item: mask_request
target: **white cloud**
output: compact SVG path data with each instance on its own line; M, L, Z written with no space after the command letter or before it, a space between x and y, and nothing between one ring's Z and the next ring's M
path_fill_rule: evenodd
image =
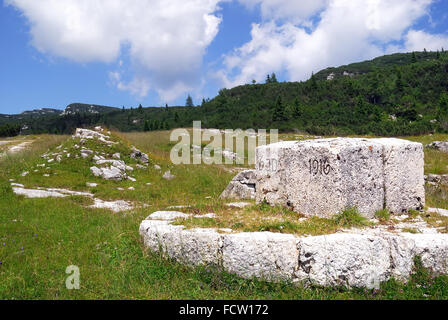
M138 96L146 96L150 89L157 91L163 99L174 99L187 91L200 80L198 76L205 50L217 34L221 19L213 14L219 9L217 5L219 0L46 0L5 0L6 4L10 4L21 10L30 23L32 43L41 52L70 59L75 61L84 63L93 61L110 62L116 61L121 55L123 46L128 47L134 78L128 83L123 83L116 75L111 78L119 89L126 90Z
M364 59L369 59L385 53L388 44L404 40L407 33L406 47L410 48L414 44L428 43L427 48L432 48L429 43L444 42L442 37L408 31L417 19L427 14L428 7L434 0L404 0L400 1L390 0L330 0L325 8L320 12L319 19L311 32L307 32L302 25L289 21L281 23L287 16L278 13L293 9L293 4L302 1L246 0L239 0L243 2L258 2L262 6L269 7L272 13L271 19L252 26L251 40L225 57L223 69L218 71L216 75L223 83L227 87L248 83L253 79L263 81L266 73L286 71L288 80L306 80L314 72L326 67L345 64ZM307 19L318 11L309 9L304 11L302 18ZM401 51L406 49L402 46L397 46Z
M406 41L405 43L406 51L423 51L425 48L429 51L434 51L441 50L441 48L448 48L448 36L434 34L430 34L420 30L421 31L410 30L406 36Z
M279 19L287 20L294 23L302 23L318 12L326 7L331 0L238 0L249 8L253 8L259 4L263 18L281 20Z

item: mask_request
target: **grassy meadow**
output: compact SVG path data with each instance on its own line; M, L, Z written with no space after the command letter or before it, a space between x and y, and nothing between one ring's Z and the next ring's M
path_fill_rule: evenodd
M124 143L101 149L108 155L119 151L127 164L136 165L135 161L128 156L131 144L150 155L150 164L147 170L135 169L131 175L138 181L108 181L93 177L89 169L94 163L89 159L64 158L61 162L48 163L40 156L45 153L65 149L72 151L77 142L68 136L45 135L32 137L33 143L20 153L3 155L0 159L0 299L448 299L448 276L434 278L416 262L415 274L407 284L401 284L393 280L383 283L380 290L307 287L285 283L269 283L254 279L247 280L207 267L190 268L144 250L138 231L140 222L154 211L163 210L170 206L189 205L188 212L203 213L215 212L233 220L232 213L219 196L235 174L230 172L231 166L217 165L172 165L168 156L173 145L166 130L146 133L113 133L114 138ZM79 191L90 191L98 198L105 200L123 199L140 205L128 212L117 213L104 209L85 208L93 201L89 198L76 196L64 198L27 199L12 192L10 179L29 188L37 187L62 188ZM242 217L240 223L253 220L256 214L275 219L261 230L258 224L248 224L251 230L282 232L282 228L276 228L277 219L299 219L298 215L281 208L272 208L254 204L238 213ZM425 173L448 173L448 155L432 150L425 150ZM446 189L432 189L427 191L427 206L448 208ZM76 265L80 270L81 288L77 290L66 290L66 267ZM339 221L311 221L306 232L312 234L324 226L330 231L346 225ZM404 138L425 143L437 140L448 140L448 134ZM162 174L169 169L176 177L172 180L162 179ZM295 134L281 134L280 140L298 139ZM95 150L99 146L87 141L85 147ZM98 187L86 188L86 182L98 182ZM154 164L160 165L163 170L155 170ZM28 175L22 177L22 173L27 171Z

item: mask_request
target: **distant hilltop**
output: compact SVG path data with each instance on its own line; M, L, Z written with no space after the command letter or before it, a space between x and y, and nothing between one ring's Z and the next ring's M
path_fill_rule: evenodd
M60 114L63 115L71 115L79 113L84 113L97 114L107 112L121 110L118 108L106 106L77 103L73 103L69 105L65 108L65 110Z

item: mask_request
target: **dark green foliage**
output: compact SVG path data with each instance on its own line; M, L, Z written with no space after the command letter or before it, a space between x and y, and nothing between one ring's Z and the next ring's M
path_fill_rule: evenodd
M17 136L20 132L21 130L21 126L17 124L5 124L7 125L0 126L0 137L10 137Z
M215 98L203 100L200 108L193 108L193 100L189 94L186 103L189 107L139 108L137 113L134 109L120 109L94 105L95 113L90 112L90 105L74 104L69 106L78 112L64 115L50 114L43 116L35 115L0 116L0 124L26 125L30 128L24 133L42 133L47 132L72 133L75 128L101 125L122 131L138 131L168 129L176 127L191 127L194 120L202 120L202 127L213 128L245 129L250 128L273 128L285 131L296 130L306 131L312 134L325 135L375 134L385 136L415 135L439 131L444 132L448 131L448 54L443 50L438 54L434 52L418 52L385 56L372 60L335 68L329 68L312 75L307 82L278 82L275 74L267 75L265 84L249 84L229 89L221 89ZM333 80L326 80L330 72L335 75Z
M190 95L189 94L186 100L186 107L193 107L194 105L193 101Z

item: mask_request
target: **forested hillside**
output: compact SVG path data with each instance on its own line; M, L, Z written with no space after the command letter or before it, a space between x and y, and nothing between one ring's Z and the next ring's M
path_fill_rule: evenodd
M141 106L129 109L103 109L99 112L88 112L88 107L61 115L49 115L18 121L9 121L29 127L24 132L36 133L40 132L67 133L72 131L75 127L99 124L124 131L146 131L179 127L192 127L192 120L202 120L203 127L224 128L277 128L284 131L291 130L306 131L313 134L333 134L337 135L358 134L374 134L387 136L420 134L436 131L448 131L448 53L442 50L441 52L420 52L383 56L373 60L320 71L304 82L278 82L274 75L269 76L265 84L251 84L220 90L219 95L211 100L203 100L200 106L144 108Z

